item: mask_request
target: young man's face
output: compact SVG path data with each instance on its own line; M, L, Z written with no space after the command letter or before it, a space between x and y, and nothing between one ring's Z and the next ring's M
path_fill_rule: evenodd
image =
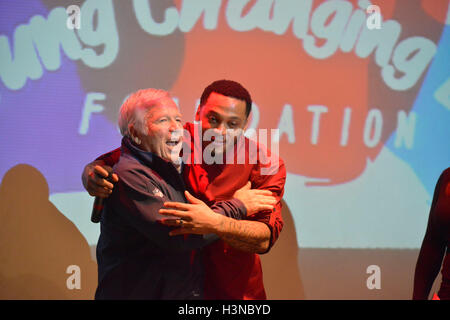
M234 145L235 139L231 139L230 136L243 131L247 123L246 109L246 105L245 101L212 92L209 96L205 104L198 109L196 116L196 120L201 122L203 134L206 137L205 132L209 131L212 135L211 139L205 138L210 141L203 141L203 146L205 147L211 143L214 148L216 153L223 153L225 150ZM229 137L227 140L227 132Z

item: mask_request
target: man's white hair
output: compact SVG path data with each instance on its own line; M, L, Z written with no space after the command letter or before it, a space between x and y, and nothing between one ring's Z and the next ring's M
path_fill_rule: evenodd
M171 98L169 93L167 91L160 89L149 88L139 90L131 94L122 105L119 112L119 118L118 123L122 136L127 136L131 137L129 130L130 125L133 125L136 130L145 135L148 135L148 129L146 125L146 117L150 108L154 107L162 98Z

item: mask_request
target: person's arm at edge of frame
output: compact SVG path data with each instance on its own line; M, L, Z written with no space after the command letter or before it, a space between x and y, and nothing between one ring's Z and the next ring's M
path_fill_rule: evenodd
M442 175L438 181L435 188L432 204L428 220L426 232L423 240L417 261L414 277L413 295L412 300L427 300L433 284L440 269L446 246L445 241L440 235L440 233L436 225L433 214L437 200L439 196L440 190L442 183Z

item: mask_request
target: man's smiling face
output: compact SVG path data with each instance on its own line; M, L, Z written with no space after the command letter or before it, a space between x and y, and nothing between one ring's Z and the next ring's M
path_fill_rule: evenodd
M168 161L174 162L178 159L182 145L182 117L174 101L170 98L166 98L160 100L156 106L152 107L149 111L145 121L147 128L148 134L141 137L142 141L142 146L146 151L150 151L162 158Z
M226 138L228 133L229 135L244 129L247 123L246 106L246 101L226 96L212 91L204 105L199 106L196 116L196 120L201 122L203 134L208 130L213 130L214 137L212 142L207 141L203 143L204 148L211 143L214 147L216 153L223 153L225 150L234 145L235 139Z

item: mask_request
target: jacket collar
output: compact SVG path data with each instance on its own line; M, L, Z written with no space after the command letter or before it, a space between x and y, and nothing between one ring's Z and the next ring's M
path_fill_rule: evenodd
M132 156L145 166L148 167L157 173L165 180L168 182L172 182L174 178L178 180L178 182L182 181L181 176L174 164L171 162L163 159L154 153L150 152L144 151L135 146L128 137L123 137L122 141L121 150L121 154L128 154Z

